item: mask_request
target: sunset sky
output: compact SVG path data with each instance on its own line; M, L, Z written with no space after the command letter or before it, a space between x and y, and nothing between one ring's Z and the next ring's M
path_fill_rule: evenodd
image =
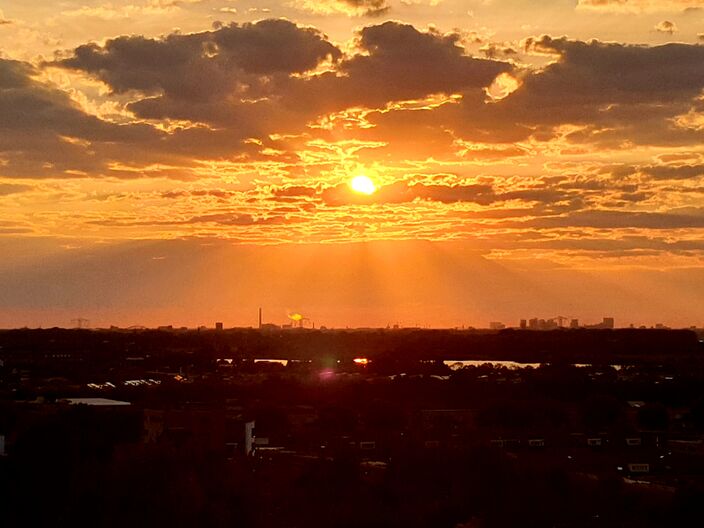
M393 324L447 327L562 315L591 323L612 315L619 325L664 323L674 326L704 325L704 0L76 0L0 0L0 327L69 325L72 318L85 317L94 325L254 325L259 305L268 321L284 323L287 313L300 312L320 324L337 327Z

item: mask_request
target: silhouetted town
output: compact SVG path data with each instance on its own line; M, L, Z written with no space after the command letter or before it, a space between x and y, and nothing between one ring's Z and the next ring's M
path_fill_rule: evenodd
M591 328L565 322L530 320L514 329L474 330L371 329L330 330L308 328L294 318L289 328L226 329L219 323L214 329L0 330L0 488L4 526L79 526L426 527L603 526L624 527L683 526L704 513L704 332L695 330L613 329L613 318Z

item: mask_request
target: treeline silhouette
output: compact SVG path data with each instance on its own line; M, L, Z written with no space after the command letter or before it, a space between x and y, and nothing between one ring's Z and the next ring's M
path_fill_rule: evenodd
M128 331L102 331L57 329L35 330L22 329L0 331L0 355L13 357L52 358L63 353L75 358L90 357L92 363L124 356L148 355L155 357L198 354L206 358L350 359L355 357L426 360L501 360L531 362L574 362L583 363L654 360L700 355L704 349L695 332L686 330L650 329L627 329L605 330L585 329L545 331L505 330L500 332L444 330L337 330L329 331L311 330L261 331L249 329L238 329L223 331L168 331L150 330Z
M497 429L519 437L523 432L572 430L615 431L627 427L628 399L645 400L636 417L639 428L665 432L674 428L665 409L689 409L687 418L681 425L691 432L704 432L704 370L695 368L680 372L677 382L655 384L636 376L619 379L613 369L590 369L561 366L516 370L486 365L462 369L443 381L431 374L399 377L371 383L357 378L331 383L318 383L271 374L255 383L235 384L209 380L116 393L133 401L133 408L102 409L83 406L49 408L36 404L31 412L5 401L0 407L0 429L10 430L13 420L27 420L26 412L37 413L16 437L10 457L0 460L0 504L3 526L110 527L196 526L209 527L297 528L340 527L492 528L557 526L562 528L607 527L619 528L689 526L704 514L704 494L700 479L683 478L674 492L626 485L617 475L594 478L566 465L565 457L543 452L536 457L516 456L478 445L469 438L465 448L426 450L409 443L386 457L383 472L365 464L359 453L336 451L325 456L284 458L248 457L227 458L221 451L198 448L182 451L169 444L144 444L141 408L186 408L190 401L213 411L224 409L233 398L257 420L257 434L273 438L291 431L290 410L294 406L315 409L316 420L310 425L322 438L353 437L362 430L380 437L414 431L413 421L423 409L475 408L478 424L471 434ZM294 446L305 439L288 439ZM634 374L649 373L633 367Z

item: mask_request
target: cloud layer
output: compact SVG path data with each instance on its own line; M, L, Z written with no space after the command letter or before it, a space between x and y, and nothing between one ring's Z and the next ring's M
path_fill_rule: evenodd
M279 18L246 23L217 23L209 30L170 33L161 37L129 35L81 45L34 63L0 57L0 199L4 233L100 239L219 237L242 243L327 242L397 239L464 240L483 252L500 254L541 251L553 258L578 262L589 255L616 260L664 255L687 262L702 255L704 172L703 129L704 47L694 44L641 45L540 35L513 42L494 42L458 30L449 32L392 21L370 21L347 42L335 41L318 29ZM352 192L347 181L361 172L374 177L380 190L369 198ZM342 2L355 8L384 9L385 2Z

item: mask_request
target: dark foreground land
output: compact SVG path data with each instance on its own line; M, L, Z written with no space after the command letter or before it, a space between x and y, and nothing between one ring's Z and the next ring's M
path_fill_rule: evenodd
M0 526L392 527L658 527L699 526L704 516L704 351L697 335L689 331L589 330L543 332L375 331L121 331L15 330L0 333ZM502 360L541 365L507 365Z

